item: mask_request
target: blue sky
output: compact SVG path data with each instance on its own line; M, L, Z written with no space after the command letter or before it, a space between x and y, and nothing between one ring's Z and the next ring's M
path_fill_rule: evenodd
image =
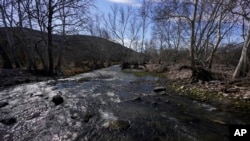
M143 0L95 0L95 6L98 8L95 10L98 14L99 15L106 14L110 12L111 12L111 6L115 4L119 6L120 8L120 6L124 7L131 6L135 8L140 8L142 1ZM239 37L238 37L234 39L234 41L239 42L239 40L243 40ZM147 36L150 36L150 31L148 31ZM159 0L149 0L152 1L156 2Z
M96 0L95 3L95 4L97 8L98 12L104 13L108 13L110 11L110 7L115 4L117 4L119 6L129 6L140 7L141 0Z

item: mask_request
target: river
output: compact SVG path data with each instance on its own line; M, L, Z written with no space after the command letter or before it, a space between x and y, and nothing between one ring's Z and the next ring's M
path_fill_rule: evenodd
M0 123L0 140L7 141L26 141L30 140L37 141L79 141L90 141L94 140L103 141L143 141L157 141L166 140L170 141L183 140L185 141L228 140L228 124L244 124L249 123L243 115L225 112L211 105L191 100L180 96L166 89L166 93L155 93L153 88L168 82L155 76L145 76L139 77L129 73L124 73L117 65L111 67L82 74L68 78L23 84L6 88L0 91L0 103L9 103L0 108L0 120L10 119L11 118L16 119L10 124ZM55 95L60 95L64 100L63 104L56 105L51 101Z

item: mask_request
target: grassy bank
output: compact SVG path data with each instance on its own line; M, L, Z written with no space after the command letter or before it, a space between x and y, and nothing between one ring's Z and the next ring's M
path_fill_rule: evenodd
M220 110L239 112L243 112L248 113L250 112L250 101L246 100L238 99L230 97L227 97L223 95L223 92L219 91L211 91L206 89L198 88L195 87L195 83L193 86L190 86L190 84L188 84L171 81L167 83L167 88L175 93L179 94L179 95L187 97L193 100L209 103L215 105L220 108Z
M168 90L181 96L184 96L194 100L211 104L216 106L221 110L239 112L243 112L247 113L250 112L250 100L246 100L238 98L231 96L232 97L226 96L226 94L220 89L216 88L212 88L216 86L216 85L208 87L207 88L207 83L201 83L199 82L195 83L191 83L189 78L188 72L186 72L179 74L177 73L181 73L179 71L171 72L160 73L144 71L145 70L124 70L124 72L133 74L136 76L151 76L163 78L167 79L167 83L165 85L168 89ZM185 77L181 76L183 74L187 75ZM175 77L178 76L180 77ZM235 94L230 94L233 95Z

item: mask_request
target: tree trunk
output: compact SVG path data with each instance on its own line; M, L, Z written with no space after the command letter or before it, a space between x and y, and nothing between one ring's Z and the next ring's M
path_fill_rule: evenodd
M210 58L209 61L208 69L211 69L212 67L214 57L215 51L213 50L209 57Z
M247 50L250 45L250 28L248 28L247 36L245 40L241 55L240 59L236 68L233 75L233 79L244 76L246 76L248 71L248 61ZM248 23L250 24L250 20Z
M209 58L210 58L209 63L209 64L208 68L211 69L212 67L214 56L215 52L216 52L219 45L222 39L220 36L219 36L215 46L214 46Z
M35 50L41 60L41 62L45 71L47 71L48 67L46 64L42 54L41 53L38 48L39 43L43 42L43 40L40 40L36 42L35 45ZM36 60L33 61L36 63Z
M50 76L51 75L53 74L53 60L52 45L53 47L52 38L52 25L53 11L52 0L49 0L49 5L48 9L49 7L48 21L48 25L47 29L48 33L47 37L48 39L48 49L47 47L48 51L47 49L48 53L48 57L49 61L48 64L49 68L48 72Z
M244 76L246 76L246 75L248 71L248 65L247 50L248 46L245 46L244 44L242 51L240 59L236 68L233 75L233 79Z
M13 67L10 59L2 46L0 44L0 54L3 60L3 68L10 69L14 68Z
M191 23L190 22L191 26L191 30L190 45L190 55L191 59L190 57L191 62L191 66L194 67L195 67L195 48L194 50L195 46L196 39L195 34L195 25L197 12L198 4L199 0L195 0L194 3L194 10L192 20L190 21Z

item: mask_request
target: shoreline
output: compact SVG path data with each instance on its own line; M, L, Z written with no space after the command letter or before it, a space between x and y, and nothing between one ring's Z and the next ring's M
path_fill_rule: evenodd
M204 81L192 82L191 78L192 72L189 70L185 70L179 71L179 65L178 65L168 67L168 70L163 72L151 71L155 69L150 68L147 70L133 71L129 71L137 76L151 75L153 76L166 78L167 82L164 86L169 90L179 95L179 96L183 96L193 100L206 103L211 104L217 107L221 110L229 112L233 112L248 113L250 112L250 88L246 87L245 89L241 89L234 84L227 86L224 81L216 80L206 82Z
M222 82L217 80L216 81L191 83L189 77L190 79L190 72L180 72L176 69L172 69L162 73L152 72L144 70L136 71L128 71L138 76L148 75L152 75L158 77L163 77L167 79L167 84L164 84L166 88L181 96L184 96L197 101L208 103L219 106L222 109L227 111L242 112L250 112L250 97L247 89L243 95L238 89L232 89L228 92L223 91L222 86L223 88ZM57 76L47 76L35 75L27 71L19 69L14 69L8 70L4 69L0 69L0 89L6 88L20 84L27 83L43 81L65 77L70 77L65 75Z

